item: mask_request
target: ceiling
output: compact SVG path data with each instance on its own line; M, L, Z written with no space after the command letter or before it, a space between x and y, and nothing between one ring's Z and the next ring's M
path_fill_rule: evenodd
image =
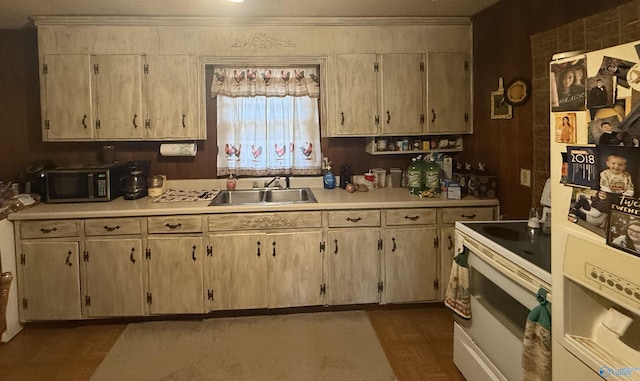
M246 0L240 4L222 0L5 0L0 3L0 29L16 29L32 26L31 16L172 16L231 17L384 17L416 16L433 17L469 17L493 4L499 0Z

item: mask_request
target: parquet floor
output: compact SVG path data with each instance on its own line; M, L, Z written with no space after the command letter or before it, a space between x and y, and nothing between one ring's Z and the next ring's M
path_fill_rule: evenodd
M85 381L89 379L104 357L126 327L126 323L80 322L78 323L47 323L31 324L8 343L0 344L0 381ZM452 314L441 304L395 306L374 307L366 310L392 367L399 381L465 380L452 363Z

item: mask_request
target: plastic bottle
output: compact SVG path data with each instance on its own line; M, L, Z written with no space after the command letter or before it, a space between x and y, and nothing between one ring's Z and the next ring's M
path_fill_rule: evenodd
M430 160L424 164L425 180L425 189L431 191L435 193L441 193L440 174L440 167L435 161L435 157L431 156Z
M423 172L420 163L418 162L418 158L412 158L412 161L409 166L407 170L407 188L409 189L410 193L418 195L421 193L423 185Z
M329 162L326 167L326 171L323 177L324 188L327 189L334 189L335 187L335 176L332 171L331 169L331 165Z

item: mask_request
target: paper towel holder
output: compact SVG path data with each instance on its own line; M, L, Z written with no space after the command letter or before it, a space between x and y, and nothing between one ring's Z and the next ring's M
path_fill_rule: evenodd
M195 140L194 141L184 142L179 142L161 143L159 147L159 152L161 156L190 157L195 157L197 153L197 144Z

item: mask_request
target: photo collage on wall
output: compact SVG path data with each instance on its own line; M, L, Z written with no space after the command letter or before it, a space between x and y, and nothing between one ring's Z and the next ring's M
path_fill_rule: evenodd
M563 162L561 180L564 185L572 187L572 197L568 213L568 220L605 238L610 245L637 255L640 251L640 101L640 67L637 63L610 56L603 56L601 62L587 62L587 55L580 55L575 57L555 62L550 65L551 109L553 113L551 122L556 142L566 144L566 152L561 153ZM582 126L586 126L587 131L581 130ZM596 65L597 69L587 65ZM596 73L590 77L587 73Z

